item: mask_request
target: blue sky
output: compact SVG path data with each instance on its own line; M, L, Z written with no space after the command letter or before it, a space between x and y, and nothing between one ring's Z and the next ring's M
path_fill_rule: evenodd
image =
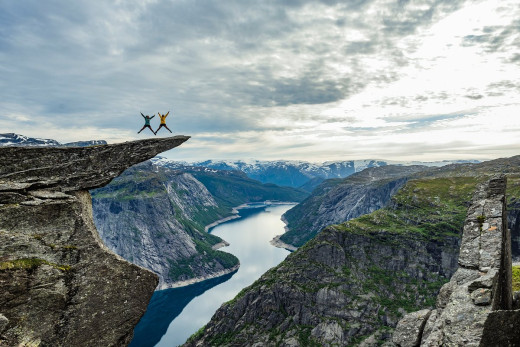
M354 0L346 2L329 0L245 1L190 0L58 1L2 0L0 7L0 132L14 132L34 137L53 138L63 142L102 138L112 143L154 136L148 131L137 134L143 123L140 113L151 114L170 112L167 123L174 133L193 136L188 143L166 154L170 158L186 160L233 158L326 160L375 158L397 160L486 159L520 154L520 8L517 1L422 1ZM168 132L162 129L158 136L168 136ZM152 126L159 126L157 117L152 120Z

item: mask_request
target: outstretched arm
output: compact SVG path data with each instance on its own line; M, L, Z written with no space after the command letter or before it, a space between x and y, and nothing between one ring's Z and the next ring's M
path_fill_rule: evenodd
M141 112L142 117L145 118L146 118L144 114Z
M150 119L154 118L155 116L154 114L151 118L150 116Z
M165 117L168 116L168 115L170 111L168 111L166 115L165 116Z

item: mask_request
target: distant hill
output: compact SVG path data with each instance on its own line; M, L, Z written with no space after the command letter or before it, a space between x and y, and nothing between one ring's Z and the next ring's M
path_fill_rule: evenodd
M387 165L387 162L378 160L355 160L334 162L314 163L303 161L282 160L272 161L261 161L255 160L247 162L241 160L235 161L223 161L205 160L207 161L195 162L191 165L200 166L222 170L238 170L243 172L249 177L264 183L272 183L283 186L298 187L302 187L311 192L315 185L306 185L310 180L319 184L322 180L330 178L340 178L349 176L366 168L383 166Z
M4 133L0 135L0 146L42 146L65 147L85 147L89 146L107 144L107 142L103 140L99 140L81 141L66 143L61 143L55 140L51 139L32 138L26 136L13 133Z
M313 163L305 161L285 160L268 161L252 160L247 161L241 160L211 160L199 161L191 163L182 162L178 162L164 158L158 157L154 159L156 163L170 168L191 166L204 167L218 170L231 171L240 171L246 174L250 178L257 180L263 183L272 183L281 186L286 186L303 189L308 192L312 192L316 187L326 179L341 178L345 178L355 173L360 172L368 168L380 167L389 165L406 166L419 165L431 167L438 167L451 164L468 163L475 163L479 161L471 160L442 161L430 162L400 162L380 160L362 160L332 161L320 163Z
M283 217L287 223L287 232L281 236L280 240L289 245L300 247L313 237L326 226L347 221L354 218L373 212L385 206L391 198L407 181L410 176L419 172L427 170L427 166L412 165L408 166L387 165L387 166L367 169L346 178L329 179L322 182L312 193L308 198L285 213Z

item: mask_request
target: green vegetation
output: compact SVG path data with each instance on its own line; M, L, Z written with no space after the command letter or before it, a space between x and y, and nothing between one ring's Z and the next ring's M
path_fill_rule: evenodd
M206 326L204 326L199 329L195 333L190 336L186 342L186 343L190 343L195 341L202 337L204 333L205 327Z
M513 266L512 269L512 288L513 292L516 291L520 291L520 266Z
M93 199L109 199L118 202L124 202L136 199L142 199L153 198L167 193L166 189L163 183L161 175L151 170L146 170L139 166L137 166L126 170L123 174L116 178L108 185L102 188L93 190L91 192Z
M224 268L228 269L239 264L239 260L233 255L229 253L217 250L213 250L210 245L200 240L194 239L198 253L188 258L184 258L177 261L171 259L167 259L170 264L169 277L174 281L186 280L195 276L193 269L194 264L204 264L216 266L216 262L220 263Z
M251 179L244 175L231 172L218 172L218 173L202 171L191 172L193 176L199 180L217 200L221 206L233 207L248 202L256 202L268 200L288 201L297 202L301 201L307 197L309 193L303 190L289 187L283 187L272 184L264 184L258 181Z
M512 175L508 176L508 181L506 194L507 196L508 205L512 205L520 199L520 176L516 175Z
M314 340L311 336L311 332L313 328L312 326L308 326L302 325L303 326L298 326L298 340L301 345L301 346L312 347L318 347L322 346L322 345Z
M367 234L384 232L414 235L427 239L441 239L446 236L460 236L466 215L468 205L479 179L472 177L455 177L453 178L443 178L411 180L392 198L395 207L387 207L339 225L335 225L334 228L345 232Z
M67 265L58 264L49 262L43 259L33 258L24 258L8 261L0 262L0 270L14 270L25 269L30 270L35 269L40 266L45 264L53 267L59 270L63 271L67 271L71 270L71 266Z

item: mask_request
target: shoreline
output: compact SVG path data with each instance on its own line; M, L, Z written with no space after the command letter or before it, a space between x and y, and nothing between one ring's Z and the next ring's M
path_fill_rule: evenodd
M218 220L210 224L206 225L204 230L205 232L209 232L209 228L210 229L218 225L228 221L240 218L242 218L238 215L238 211L237 214L232 215Z
M157 286L155 290L156 291L164 290L174 288L184 287L193 284L220 277L234 272L238 271L239 267L240 267L240 263L231 268L218 271L210 275L204 276L195 277L187 280L175 282L168 284L164 283Z
M292 245L286 243L280 240L280 238L283 234L274 237L270 242L270 244L274 246L279 248L283 248L291 252L293 252L297 250L299 248ZM285 224L284 229L286 233L288 230L287 225L287 221L282 215L281 219L284 224Z
M293 202L287 202L273 201L267 200L262 202L255 202L245 203L232 208L231 215L218 220L207 225L204 227L205 232L209 232L210 229L215 227L220 224L224 223L228 221L240 218L239 211L241 209L254 208L261 207L265 206L266 207L274 205L295 205L299 203ZM218 248L224 247L223 245ZM228 244L224 246L230 246ZM285 223L287 222L282 219Z
M156 287L155 291L165 290L167 289L183 287L193 284L220 277L237 271L240 267L240 263L231 268L218 271L210 275L195 277L187 280L175 282L167 284L166 283L160 284ZM228 221L240 218L239 211L241 209L258 207L256 206L250 206L255 204L259 207L265 206L266 207L274 205L295 205L298 203L292 202L264 201L265 202L251 203L246 203L232 208L232 215L218 220L205 226L205 232L209 232L210 229ZM280 235L270 241L270 244L276 247L284 248L292 252L296 250L297 248L291 245L286 244L279 240ZM213 251L221 248L229 246L229 242L222 240L222 241L212 246ZM282 220L286 225L287 223L282 216ZM283 227L286 231L287 226Z
M212 246L212 248L213 250L217 250L221 248L226 247L230 245L231 244L224 240L221 241L223 242L220 242Z

